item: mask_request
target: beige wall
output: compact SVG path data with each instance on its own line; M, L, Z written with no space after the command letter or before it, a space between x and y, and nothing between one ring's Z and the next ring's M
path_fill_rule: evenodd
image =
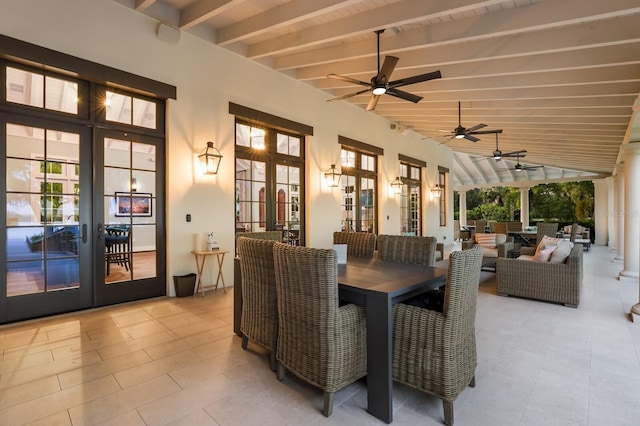
M167 44L156 37L157 21L122 6L111 0L59 0L53 1L3 0L0 27L2 34L177 86L177 99L168 103L167 194L167 265L168 289L172 293L171 276L196 271L191 253L195 233L214 232L221 247L233 249L234 239L234 117L228 114L228 102L232 102L315 127L314 135L308 139L307 154L307 246L330 247L332 232L340 228L339 191L324 188L321 175L330 164L339 162L338 134L383 148L385 152L380 163L379 233L396 234L400 232L400 201L390 193L389 184L398 172L398 152L427 161L425 192L425 234L452 241L452 219L446 228L439 227L437 203L431 199L427 188L435 183L438 165L452 169L452 154L446 146L424 140L414 133L404 136L391 128L386 120L346 103L326 103L329 95L263 66L251 62L190 34L183 32L178 44ZM224 156L217 176L202 176L196 167L196 156L211 139ZM232 263L229 258L223 270L228 284L232 284ZM453 198L449 185L449 213L452 218ZM192 214L192 223L185 222L186 213Z

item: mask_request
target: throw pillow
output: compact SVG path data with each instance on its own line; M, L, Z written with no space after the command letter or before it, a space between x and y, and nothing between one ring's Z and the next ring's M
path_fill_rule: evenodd
M548 246L553 246L557 245L560 241L564 241L560 238L555 238L549 237L545 235L539 243L536 248L536 252L535 252L534 256L537 256L541 250Z
M531 260L541 262L548 262L550 259L552 255L556 250L559 247L555 245L550 245L552 246L546 246L535 255L534 256Z
M496 234L476 233L475 236L476 243L481 246L485 248L496 248Z
M573 242L567 241L563 241L557 244L557 249L553 252L549 261L551 263L564 263L569 256L574 246Z

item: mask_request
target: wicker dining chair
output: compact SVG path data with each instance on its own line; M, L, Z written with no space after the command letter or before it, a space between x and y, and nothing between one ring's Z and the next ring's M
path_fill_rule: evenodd
M376 234L365 232L340 232L338 231L333 233L333 244L347 244L347 255L355 257L373 257L375 252L376 244Z
M573 223L571 226L570 236L569 238L570 242L574 242L574 244L577 237L578 224L577 223Z
M276 243L274 250L279 323L277 351L278 379L283 380L286 369L305 381L321 389L324 393L324 415L329 417L332 413L335 392L366 375L367 368L366 337L366 322L364 309L351 303L339 307L337 275L338 271L336 252L331 249L310 248Z
M404 236L396 235L379 235L377 239L378 253L378 258L385 261L410 264L420 264L430 266L434 265L436 257L437 238L433 237Z
M537 233L536 242L530 246L536 247L542 240L544 236L549 236L547 237L555 238L557 233L558 227L558 223L550 223L539 222L537 225Z
M248 238L242 236L237 239L237 246L240 263L240 268L242 280L242 293L243 299L240 329L242 336L242 348L247 349L249 339L270 351L270 365L272 370L276 371L276 351L278 330L277 301L273 247L277 241Z
M440 398L443 402L445 425L453 425L453 403L467 386L475 387L475 370L477 363L475 332L476 302L482 259L482 248L476 245L473 249L451 253L442 312L400 303L393 306L393 376L394 380Z

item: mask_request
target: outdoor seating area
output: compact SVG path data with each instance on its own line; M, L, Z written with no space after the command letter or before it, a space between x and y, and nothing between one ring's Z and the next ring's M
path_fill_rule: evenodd
M640 426L640 221L640 97L640 0L599 1L481 0L442 2L411 0L82 0L44 1L4 0L0 21L0 123L3 172L0 247L0 426L381 426Z

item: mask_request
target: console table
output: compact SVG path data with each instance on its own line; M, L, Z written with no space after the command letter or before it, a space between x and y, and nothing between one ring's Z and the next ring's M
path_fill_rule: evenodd
M215 284L213 287L217 290L220 280L222 283L224 292L226 293L226 288L222 271L225 254L230 252L227 250L200 250L198 251L192 251L195 257L196 265L197 265L198 277L196 289L196 294L199 289L204 297L204 287L202 284L202 275L205 263L207 257L214 256L217 258L218 272Z

